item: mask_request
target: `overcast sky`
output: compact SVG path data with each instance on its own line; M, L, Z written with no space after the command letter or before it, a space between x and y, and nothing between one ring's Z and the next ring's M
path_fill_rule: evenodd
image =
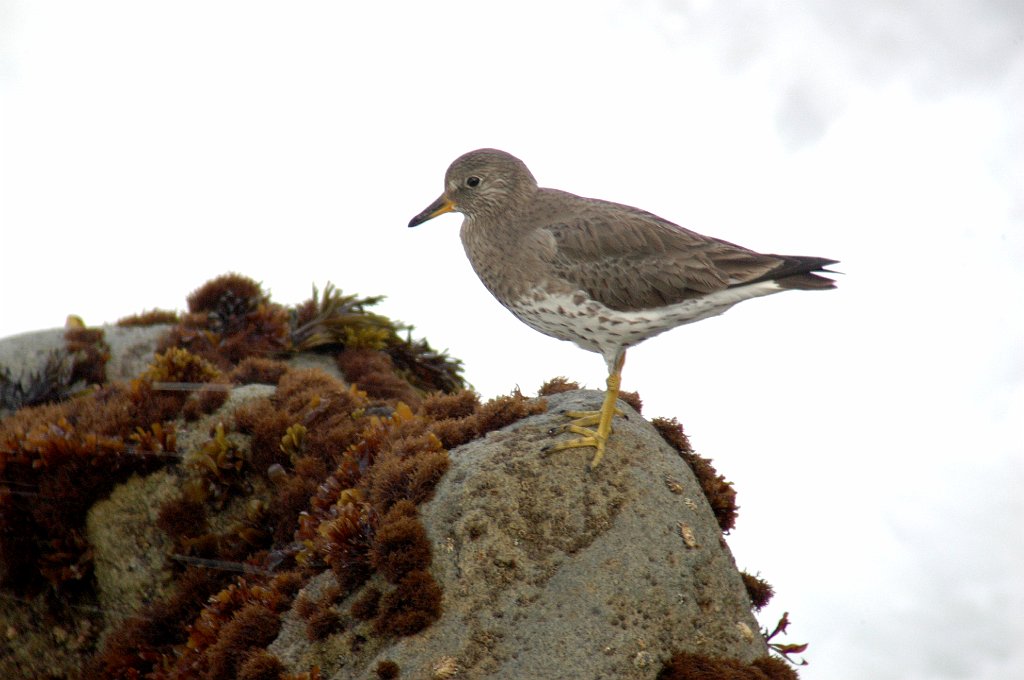
M805 1L517 1L500 10L485 2L61 2L0 0L0 337L62 324L70 312L95 325L150 308L183 309L187 294L214 276L233 270L259 280L281 304L299 303L329 280L347 292L389 296L379 311L416 326L416 333L465 361L467 377L486 398L520 386L529 393L555 374L603 387L602 358L533 332L493 301L468 266L458 239L459 216L448 215L409 231L407 221L441 193L444 169L458 154L484 145L522 157L543 185L640 206L688 227L760 250L841 259L840 289L825 293L789 293L742 304L721 317L667 333L629 352L623 388L641 392L647 416L673 416L738 489L742 515L729 541L740 566L773 582L777 597L760 618L765 626L790 611L790 642L810 642L805 680L993 680L1024 676L1024 268L1024 4L1011 0Z

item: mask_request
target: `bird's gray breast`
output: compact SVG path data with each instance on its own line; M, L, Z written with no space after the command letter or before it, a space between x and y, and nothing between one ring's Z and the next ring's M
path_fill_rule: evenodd
M524 296L527 290L541 284L544 277L542 265L536 255L535 248L523 242L523 235L516 230L514 225L499 221L487 220L477 220L467 217L463 224L460 235L466 254L474 270L485 286L504 306L509 307L511 302Z

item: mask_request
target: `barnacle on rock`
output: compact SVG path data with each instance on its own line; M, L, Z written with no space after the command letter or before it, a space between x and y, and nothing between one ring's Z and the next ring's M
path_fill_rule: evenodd
M731 483L718 473L709 460L695 453L690 445L681 425L676 419L656 418L650 422L668 443L673 447L690 467L702 489L723 532L727 532L735 526L738 509L736 502L736 493Z
M459 671L459 666L457 661L454 657L448 656L444 656L432 665L432 678L435 680L445 680L456 676Z

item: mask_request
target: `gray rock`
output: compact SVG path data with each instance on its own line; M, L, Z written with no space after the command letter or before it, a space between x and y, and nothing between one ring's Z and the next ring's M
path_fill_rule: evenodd
M444 590L444 613L439 620L419 634L367 646L356 654L319 660L333 678L370 677L378 661L391 660L398 664L403 678L433 678L457 669L457 678L654 678L666 659L681 650L748 661L767 654L744 587L711 510L687 465L646 421L620 402L629 419L617 418L605 461L593 472L586 470L592 449L542 454L542 448L552 440L547 430L564 422L559 410L599 407L599 392L573 392L549 398L549 413L527 419L451 451L451 467L420 515L435 549L431 571ZM318 660L314 649L352 649L340 640L310 644L302 634L293 613L272 649L289 662ZM336 637L342 638L366 633L357 629ZM340 608L345 612L358 591ZM369 585L382 585L377 576Z
M104 340L111 348L111 355L106 367L107 381L123 381L132 379L142 372L151 361L156 345L171 326L163 324L148 326L126 326L106 325L98 327L104 331ZM45 363L51 350L65 351L64 328L55 328L25 333L0 339L0 367L9 367L16 378L38 371Z
M157 344L173 326L160 324L151 326L130 326L124 327L112 325L103 326L105 333L105 340L111 348L111 356L107 366L107 381L131 380L141 374L152 361Z
M168 559L174 543L156 523L163 503L179 496L189 471L178 465L143 476L135 475L115 487L108 498L95 502L88 511L86 527L88 541L93 550L93 564L98 596L106 625L104 635L128 617L138 613L145 604L167 595L173 590L171 563ZM216 411L192 423L176 420L177 454L184 459L190 451L202 446L217 423L229 420L234 410L249 401L273 394L276 388L266 385L244 385L232 390L226 402ZM208 514L211 530L219 530L244 516L248 496L241 496L221 512ZM248 436L232 433L228 436L239 441L240 448L249 449Z
M168 593L172 576L166 557L173 543L155 524L161 505L178 494L180 480L172 471L161 470L144 477L136 475L116 487L108 498L95 503L88 512L86 526L88 541L93 550L93 564L98 596L108 631L139 610L144 604Z

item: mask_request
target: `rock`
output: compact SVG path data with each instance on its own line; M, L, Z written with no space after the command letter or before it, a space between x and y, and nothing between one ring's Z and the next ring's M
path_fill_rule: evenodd
M174 544L156 522L163 503L180 496L184 473L180 467L172 467L143 476L135 475L116 487L107 498L94 503L88 513L86 523L87 538L92 550L97 595L106 624L105 633L139 611L145 604L168 595L173 589L172 565L168 558ZM193 423L176 422L178 454L183 457L209 439L209 433L216 423L229 419L234 410L248 401L273 394L275 388L267 385L245 385L234 389L220 408ZM213 527L229 524L244 515L246 497L208 518ZM234 433L230 436L245 440L242 445L248 448L247 437Z
M139 376L152 361L158 343L173 326L161 324L150 326L125 326L107 325L103 327L105 340L111 348L111 356L106 368L108 382L127 381Z
M171 540L155 525L161 504L177 495L180 481L172 471L161 470L144 477L136 475L116 487L109 497L94 504L89 510L86 523L88 542L92 546L98 598L108 630L135 614L146 603L166 594L172 577L166 556L171 550Z
M617 418L604 462L592 473L587 470L591 449L544 454L541 449L552 440L547 431L565 422L559 411L599 407L600 392L570 392L550 397L548 413L528 418L450 452L451 467L436 489L435 497L419 509L434 550L430 570L444 590L443 617L418 634L364 647L339 663L337 655L320 663L335 678L370 677L380 661L396 661L404 678L432 678L456 670L459 678L654 678L670 655L682 650L749 661L768 653L741 579L708 504L687 465L644 419L620 402L627 418ZM293 612L272 649L288 662L317 660ZM357 590L342 606L344 612L360 594ZM366 587L383 585L378 576ZM320 648L347 648L334 642Z
M152 360L156 345L172 326L163 324L148 326L128 326L106 325L96 327L104 331L104 340L110 347L110 358L106 365L106 377L109 382L126 381L138 376ZM0 367L10 367L15 379L40 370L45 363L51 350L66 351L65 328L54 328L21 334L0 339Z
M686 463L643 418L623 403L605 459L593 473L587 470L591 449L544 454L551 430L565 423L562 411L598 408L601 392L567 392L548 397L548 413L527 418L449 452L451 465L431 499L417 510L434 552L429 570L444 591L441 619L407 638L382 635L371 622L353 620L350 606L371 587L387 593L394 588L379 574L333 609L338 615L338 631L313 642L295 604L283 617L279 636L267 649L300 674L315 665L331 678L374 677L379 662L396 662L403 678L654 678L674 652L686 651L748 662L768 653L742 582L710 507ZM172 589L171 542L155 524L161 504L178 493L182 470L170 468L130 479L90 507L86 529L94 559L96 596L104 613L69 622L59 635L39 624L42 599L0 606L13 652L0 654L1 676L32 676L39 667L66 669L125 618ZM166 327L106 327L105 338L111 349L107 380L129 380L144 369ZM213 428L241 403L274 393L274 386L251 385L234 388L226 404L193 423L177 422L178 454L183 456L208 441ZM43 364L50 349L64 349L63 328L0 340L0 364L31 373ZM266 485L259 470L257 485L208 518L212 531L245 518L246 503ZM327 571L313 578L303 591L307 602L321 602L334 583L334 573ZM338 373L332 358L312 357L323 369Z

